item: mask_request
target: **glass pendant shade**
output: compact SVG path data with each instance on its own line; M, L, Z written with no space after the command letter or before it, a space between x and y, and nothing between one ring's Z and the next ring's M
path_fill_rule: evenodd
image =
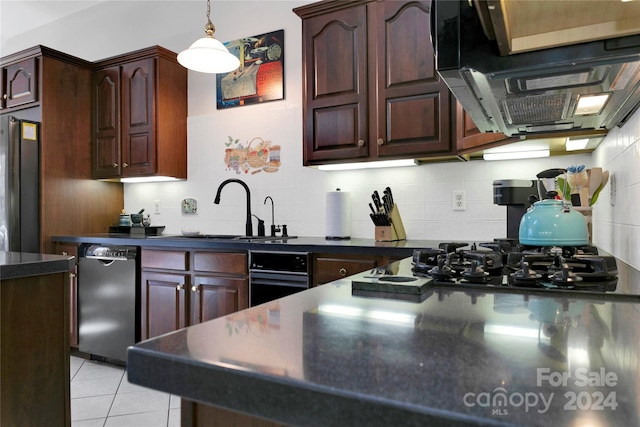
M240 65L239 59L228 51L223 44L212 36L207 36L195 41L188 49L183 51L178 54L177 59L180 64L185 67L192 70L205 73L227 73L237 69Z
M208 73L227 73L236 70L240 65L240 60L229 52L223 44L214 38L215 27L210 20L210 0L207 0L207 22L205 26L205 32L206 36L195 41L188 49L183 51L178 54L177 59L180 64L186 68L199 72Z

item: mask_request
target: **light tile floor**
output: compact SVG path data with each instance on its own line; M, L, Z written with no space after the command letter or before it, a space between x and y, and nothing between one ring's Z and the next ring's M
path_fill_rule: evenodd
M88 360L75 356L71 356L70 364L71 384L70 390L71 396L71 409L72 427L180 427L180 398L176 396L131 384L127 380L126 371L124 367L92 360Z

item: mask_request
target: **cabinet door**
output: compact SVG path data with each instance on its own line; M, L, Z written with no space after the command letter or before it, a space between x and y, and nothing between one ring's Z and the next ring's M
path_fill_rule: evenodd
M430 1L388 1L371 3L369 19L370 32L374 34L378 44L370 47L370 57L376 61L370 68L370 93L378 95L377 99L372 97L370 105L371 117L371 138L376 139L374 155L382 158L390 156L421 155L428 153L451 153L450 122L450 99L448 87L440 80L435 68L434 53L430 37Z
M367 49L366 5L359 6L303 20L303 72L305 77L304 94L304 165L320 163L325 160L366 158L369 154L368 126Z
M191 287L191 324L199 323L238 311L243 309L248 308L248 279L243 277L224 277L197 275L193 279L193 283Z
M77 271L78 249L78 245L68 244L56 244L56 254L67 256L74 256L75 258L74 266L69 275L69 318L70 340L70 346L74 347L78 347L78 325L77 306L78 308L77 299Z
M38 58L29 58L3 68L4 77L3 96L5 102L3 107L7 108L15 107L38 101L38 77L37 68Z
M121 99L120 94L120 66L115 66L110 68L96 71L93 77L93 118L92 122L93 130L93 152L92 172L94 178L108 178L120 176L122 168L121 159L120 112Z
M179 329L187 326L187 315L188 311L186 294L189 283L188 274L168 273L163 273L143 271L141 289L141 339L146 339Z
M123 176L136 176L152 174L156 172L155 124L155 69L154 58L135 61L122 65L122 158Z
M456 138L457 150L459 154L466 154L486 148L494 147L518 141L518 138L510 138L502 133L485 132L481 132L459 102L456 101Z

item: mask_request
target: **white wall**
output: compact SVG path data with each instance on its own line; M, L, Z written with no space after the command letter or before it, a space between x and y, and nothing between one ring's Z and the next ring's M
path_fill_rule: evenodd
M492 182L496 179L535 179L536 173L547 168L574 165L601 166L613 172L616 191L615 206L611 205L611 192L606 188L594 211L594 242L640 269L638 202L640 198L640 155L637 141L640 134L640 112L623 129L614 129L594 155L566 156L542 160L427 164L417 167L344 172L324 172L302 166L301 23L291 9L311 1L212 1L212 20L216 26L216 36L224 41L281 29L285 29L285 100L219 111L215 105L215 76L189 71L188 180L183 182L125 185L125 208L132 212L144 208L153 213L155 199L160 201L160 214L152 214L152 224L166 226L166 233L179 233L183 227L210 233L243 233L245 193L240 186L233 184L224 189L220 206L212 204L216 189L223 180L234 177L243 179L252 188L252 212L269 222L271 208L262 203L268 194L275 202L276 223L287 224L291 235L325 236L325 193L339 187L352 195L352 237L373 237L373 226L368 216L371 191L389 186L393 189L409 239L453 239L484 240L506 236L506 208L492 203ZM201 36L206 17L205 1L122 1L108 2L9 40L2 47L4 55L39 43L90 60L96 60L156 44L178 52ZM245 143L258 135L282 147L282 165L278 173L237 174L224 168L224 150L229 135ZM453 190L466 190L468 210L456 213L452 208ZM198 215L182 215L180 201L187 197L195 198L199 203Z

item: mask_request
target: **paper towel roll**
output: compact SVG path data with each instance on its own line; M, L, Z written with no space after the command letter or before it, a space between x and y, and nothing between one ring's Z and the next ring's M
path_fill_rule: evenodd
M326 239L349 239L350 237L351 208L350 203L350 193L338 190L326 193Z

